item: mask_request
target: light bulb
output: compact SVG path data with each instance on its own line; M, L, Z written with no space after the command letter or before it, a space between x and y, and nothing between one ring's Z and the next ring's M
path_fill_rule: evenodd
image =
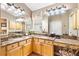
M20 9L16 9L16 11L14 13L16 14L21 12L21 10Z
M24 15L25 13L25 11L20 12Z
M55 13L57 15L60 13L58 8L57 10L56 8Z
M61 14L66 13L66 9L65 8L61 8L60 11Z
M8 8L9 9L7 10L12 12L16 10L17 9L13 6L11 6Z
M56 13L52 10L50 11L51 15L54 15Z

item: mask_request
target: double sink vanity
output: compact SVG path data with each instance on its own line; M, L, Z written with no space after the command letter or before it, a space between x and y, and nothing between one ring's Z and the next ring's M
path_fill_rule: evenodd
M79 56L79 4L77 3L57 3L53 4L50 6L38 9L39 10L32 11L32 10L28 8L27 3L4 3L6 4L0 3L2 7L3 5L4 7L0 9L1 13L0 20L0 56L32 56L31 54L33 53L39 56ZM21 12L21 13L16 13L17 11L18 8ZM50 36L48 35L52 34L56 37ZM22 12L26 12L24 14L20 15L18 14L24 13ZM7 10L9 9L13 11L11 11ZM66 37L62 37L65 35L66 35ZM41 4L37 4L35 5L39 5ZM11 7L12 9L9 8ZM15 12L14 10L15 8ZM65 10L62 10L63 9Z
M38 54L40 56L79 56L79 40L75 40L67 39L62 38L58 39L54 37L50 37L41 35L29 35L27 36L20 37L18 38L12 38L7 40L9 41L5 41L1 43L0 48L0 56L28 56L32 53Z

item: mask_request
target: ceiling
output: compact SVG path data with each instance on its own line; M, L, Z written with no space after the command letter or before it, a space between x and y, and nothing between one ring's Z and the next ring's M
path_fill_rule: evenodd
M27 7L29 7L32 11L39 10L37 9L43 8L50 5L55 4L53 3L26 3Z

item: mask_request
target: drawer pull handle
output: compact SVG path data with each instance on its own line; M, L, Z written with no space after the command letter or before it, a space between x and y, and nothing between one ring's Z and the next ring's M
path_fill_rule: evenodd
M49 41L48 43L50 43Z
M13 44L12 47L14 47Z

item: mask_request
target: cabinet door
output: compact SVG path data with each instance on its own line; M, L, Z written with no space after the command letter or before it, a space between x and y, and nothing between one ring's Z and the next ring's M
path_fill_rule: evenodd
M18 23L17 21L16 26L16 30L22 30L22 23Z
M47 56L53 56L53 46L52 45L44 44L42 46L42 55Z
M7 56L21 56L22 54L22 52L21 47L18 47L12 50L8 51L7 52Z
M40 43L38 42L37 42L33 44L33 52L41 55L41 49L42 47Z
M30 54L31 52L32 54L32 44L30 43L28 43L24 45L23 48L23 56L26 56Z
M77 11L77 27L79 30L79 8Z
M73 23L72 22L73 28L74 29L78 28L77 27L77 21L76 16L76 12L74 12L71 17L72 17Z
M0 47L0 56L6 56L6 48L4 47Z

